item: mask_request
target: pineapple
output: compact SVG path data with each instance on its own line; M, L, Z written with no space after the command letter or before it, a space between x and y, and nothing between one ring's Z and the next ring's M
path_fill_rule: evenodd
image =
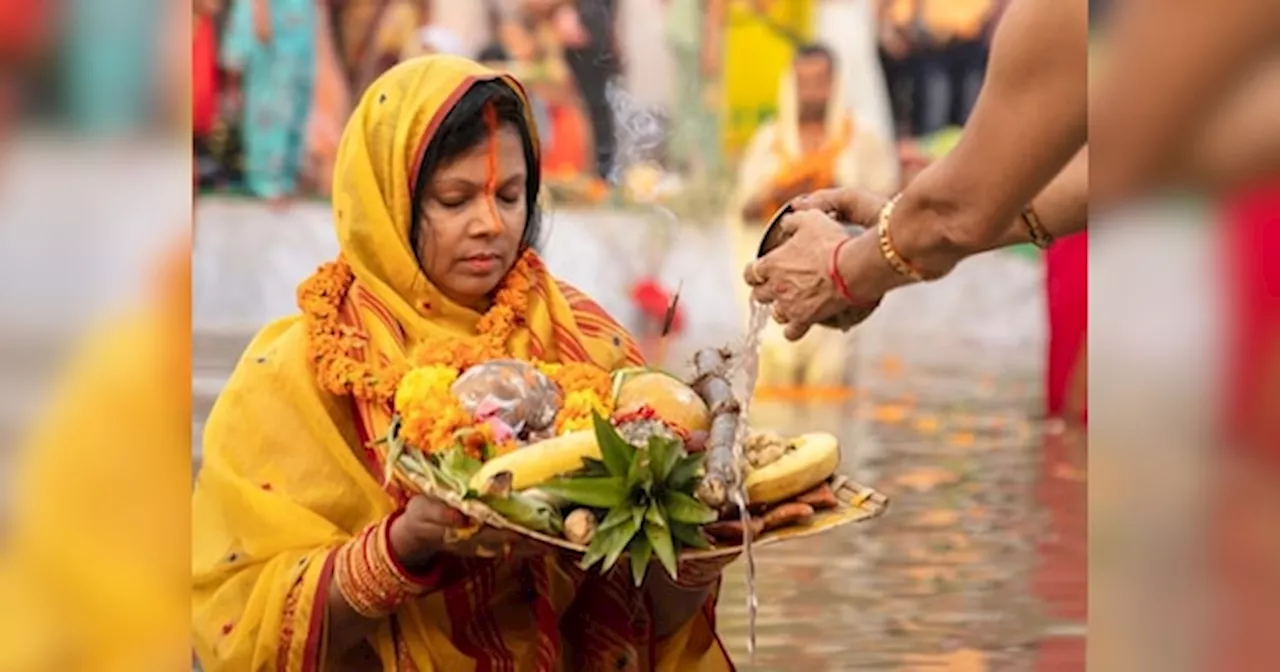
M625 553L629 554L633 580L638 587L642 583L654 555L672 578L677 577L677 556L683 548L705 548L709 546L698 527L717 519L717 513L693 498L702 465L703 454L688 454L680 440L661 436L650 436L646 445L637 447L625 440L619 430L597 414L592 419L602 459L583 459L584 467L578 472L543 483L540 490L592 510L599 522L580 565L585 570L603 561L602 571L609 571Z

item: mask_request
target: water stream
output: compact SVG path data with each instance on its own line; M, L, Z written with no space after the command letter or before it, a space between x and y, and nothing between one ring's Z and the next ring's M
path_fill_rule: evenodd
M755 588L755 565L752 547L753 537L751 530L745 483L747 460L744 449L751 403L754 394L759 368L760 337L769 318L770 312L768 306L752 300L748 328L742 343L732 357L729 378L735 386L735 396L739 399L740 413L733 448L737 479L735 491L730 496L739 509L743 527L743 548L746 564L747 651L750 659L754 663L756 639L755 626L758 604Z

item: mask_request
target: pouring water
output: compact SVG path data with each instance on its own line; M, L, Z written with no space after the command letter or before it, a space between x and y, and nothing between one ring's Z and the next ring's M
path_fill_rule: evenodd
M744 340L734 354L730 378L738 386L735 392L739 401L741 421L737 425L733 448L734 460L738 476L736 489L731 495L732 501L738 506L743 527L743 547L746 563L746 592L748 623L747 653L754 662L756 638L755 626L758 602L755 590L753 544L745 483L747 460L744 448L745 444L750 407L758 377L761 336L769 318L770 312L767 306L753 300L750 306L748 327Z

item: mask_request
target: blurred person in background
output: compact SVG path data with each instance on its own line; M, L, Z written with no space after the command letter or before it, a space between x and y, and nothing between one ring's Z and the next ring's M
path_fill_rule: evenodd
M1008 0L878 0L878 15L880 55L900 137L926 135L949 125L963 126L976 99L986 67L991 32ZM937 98L934 93L939 89L946 91L945 97Z
M922 18L931 45L930 74L937 73L946 85L947 95L939 115L930 119L922 131L931 132L946 126L962 127L966 122L981 87L988 60L988 45L991 32L1007 0L928 0L924 2Z
M407 47L418 39L418 30L430 21L433 0L334 0L330 11L333 21L335 44L353 96L358 99L370 83L382 73L402 60Z
M520 0L497 7L493 16L499 41L483 50L479 59L494 68L510 72L529 89L543 148L543 166L548 184L574 181L584 177L594 178L592 130L571 71L566 60L565 35L580 42L587 40L584 29L572 4Z
M614 115L607 93L609 83L622 72L616 32L617 0L527 0L535 4L552 4L558 6L555 25L565 51L565 57L585 106L592 131L595 173L602 179L609 180L613 175L617 142Z
M302 178L310 192L326 198L331 194L333 166L343 126L352 106L349 83L338 52L330 11L325 11L326 4L321 3L322 11L316 12L315 47L315 81L305 129L305 160L302 165Z
M157 90L154 69L160 47L161 19L167 6L159 0L131 0L115 3L103 3L90 0L63 3L58 11L63 20L60 61L65 88L63 100L70 119L79 131L90 134L115 135L132 135L146 129L162 115L163 93Z
M245 185L252 194L266 199L275 207L284 206L298 191L300 168L305 149L305 133L313 97L316 69L317 7L314 0L232 0L223 43L222 60L228 76L227 91L239 111L244 148Z
M192 31L191 59L193 164L194 180L197 188L212 183L214 173L217 169L217 163L211 152L210 140L220 117L221 92L219 87L217 17L221 10L220 3L215 0L203 0L196 3Z
M727 0L663 0L668 12L665 21L667 41L671 48L676 62L675 76L674 117L668 152L673 160L673 168L692 177L695 183L704 183L719 176L722 149L718 119L719 111L714 103L714 86L722 68L723 52L723 32Z
M927 88L925 55L923 51L923 30L920 24L920 0L875 0L879 58L887 87L897 136L901 138L920 133L926 126L925 117Z
M864 126L849 112L834 56L826 47L814 44L799 48L791 71L784 75L779 91L779 117L758 128L739 165L739 177L729 219L737 257L744 262L754 259L767 220L776 210L798 195L836 186L861 188L888 195L897 188L898 172L892 144ZM762 386L788 389L796 387L839 388L845 383L843 362L848 340L833 331L799 345L787 343L775 326L765 332L759 381Z
M383 482L383 468L368 441L389 431L394 390L373 381L417 353L454 354L469 352L594 366L607 371L642 363L634 341L589 298L551 276L530 245L540 237L538 145L526 99L517 80L451 55L410 59L384 74L361 100L340 143L334 204L340 259L322 267L299 287L300 314L269 324L251 342L207 419L203 461L192 502L193 619L195 648L208 672L254 670L672 669L710 672L733 669L715 633L714 608L723 561L684 563L677 585L660 572L638 589L626 572L584 573L552 547L489 526L453 543L446 531L470 525L465 516L441 502Z

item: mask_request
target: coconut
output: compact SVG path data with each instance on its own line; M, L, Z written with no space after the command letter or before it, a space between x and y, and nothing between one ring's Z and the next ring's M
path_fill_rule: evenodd
M711 414L708 406L693 388L673 376L658 372L643 372L628 377L620 386L615 406L615 418L630 417L649 409L657 419L686 435L709 430Z

